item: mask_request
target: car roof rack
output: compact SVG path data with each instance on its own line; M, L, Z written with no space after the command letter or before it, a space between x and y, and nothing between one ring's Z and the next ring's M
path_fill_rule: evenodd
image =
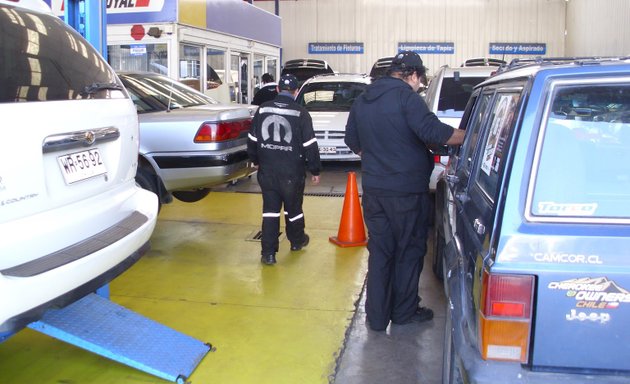
M305 58L303 59L297 59L287 60L285 63L284 68L311 68L326 69L331 68L326 61L319 59L315 59Z
M390 57L383 57L378 59L374 64L374 68L380 68L387 67L391 66L391 63L393 59L393 56L388 56Z
M573 64L583 65L594 64L604 62L621 61L630 60L630 56L588 56L584 57L546 57L524 58L515 58L508 64L501 67L501 71L527 66L540 65L557 65L575 63Z
M494 58L480 57L482 58L472 58L465 61L461 66L461 67L484 66L501 66L507 64L507 62L503 60Z

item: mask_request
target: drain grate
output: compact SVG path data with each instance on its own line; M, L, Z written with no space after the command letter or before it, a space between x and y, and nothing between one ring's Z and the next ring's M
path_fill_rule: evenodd
M261 230L257 230L250 233L245 239L245 241L249 241L260 242L262 237L262 232ZM283 232L279 232L278 239L279 237L279 241L281 241L285 238Z
M330 192L305 192L304 195L305 196L328 197L345 197L345 193L337 192L336 193Z

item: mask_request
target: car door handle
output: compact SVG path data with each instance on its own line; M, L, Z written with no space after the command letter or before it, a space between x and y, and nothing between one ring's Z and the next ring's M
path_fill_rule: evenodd
M486 228L479 218L478 218L474 220L473 226L477 234L482 235L484 235L486 231Z
M456 193L455 196L457 199L458 200L463 204L469 201L470 199L470 198L465 191L461 191Z
M446 179L447 182L451 184L455 184L459 182L459 177L455 175L446 174L448 175L445 175Z

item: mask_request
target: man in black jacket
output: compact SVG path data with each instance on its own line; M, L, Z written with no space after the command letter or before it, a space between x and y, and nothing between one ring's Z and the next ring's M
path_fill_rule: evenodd
M418 286L426 247L430 206L428 186L433 163L426 144L440 144L459 145L463 142L464 131L453 128L440 122L417 93L425 71L422 61L415 52L405 51L395 56L386 76L375 81L355 101L351 109L346 128L345 142L351 150L361 156L363 197L362 202L365 219L369 234L368 247L369 253L366 304L366 313L369 326L374 330L385 330L389 323L404 324L413 321L419 322L432 319L433 313L430 309L419 306Z
M259 90L255 94L252 103L254 105L260 105L265 102L272 100L276 97L278 93L277 89L277 85L274 81L273 75L266 73L262 75L262 84Z
M315 137L309 112L295 101L298 90L298 81L294 75L283 75L278 85L280 92L273 101L264 102L254 115L251 129L248 136L248 156L258 168L257 178L262 191L263 203L262 238L261 262L268 265L276 264L275 254L278 250L280 218L284 204L286 235L291 244L291 251L298 251L308 244L309 236L304 232L305 224L302 207L306 173L306 167L311 172L313 184L319 184L321 166L317 142Z

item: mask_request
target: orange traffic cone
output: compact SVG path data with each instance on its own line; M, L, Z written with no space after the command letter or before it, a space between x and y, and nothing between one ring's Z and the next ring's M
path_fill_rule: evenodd
M365 230L359 198L356 180L356 176L354 172L349 172L341 220L337 236L328 238L330 241L341 247L363 246L367 244Z

